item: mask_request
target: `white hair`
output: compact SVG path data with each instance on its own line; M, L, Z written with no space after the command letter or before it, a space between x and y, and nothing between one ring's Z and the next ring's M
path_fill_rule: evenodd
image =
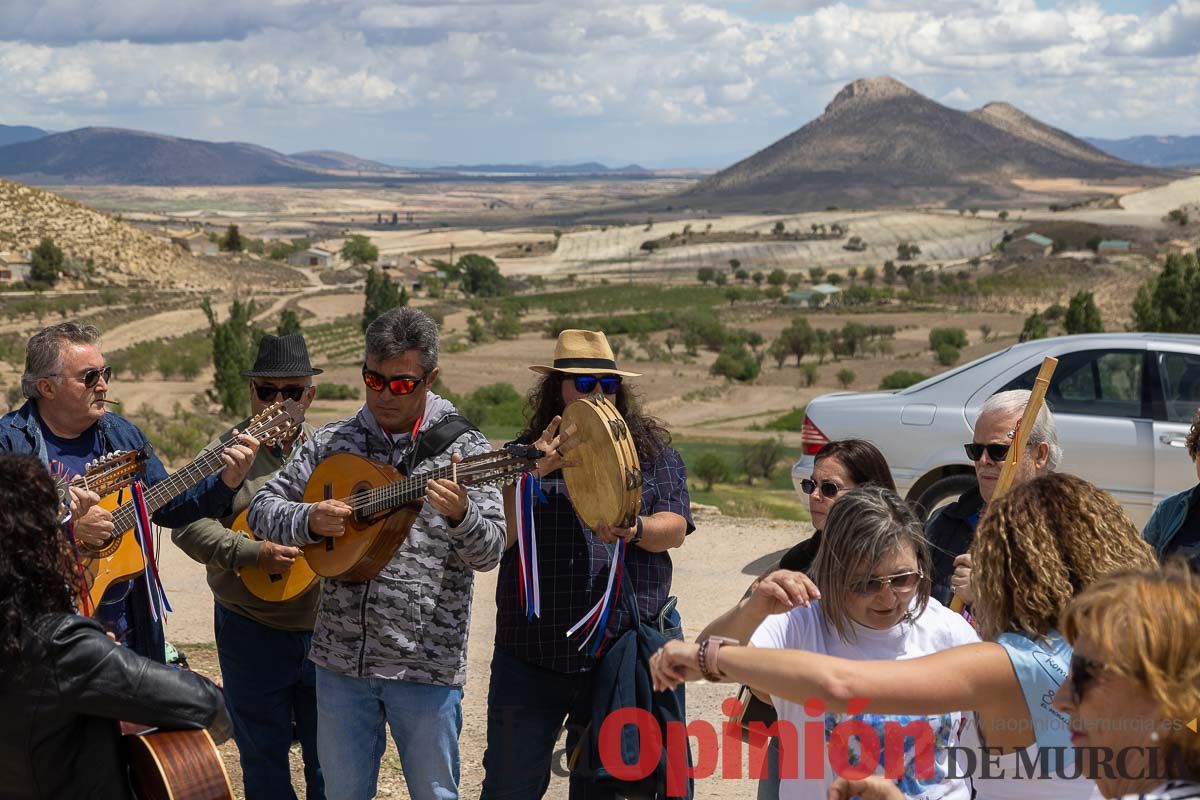
M1056 471L1062 459L1062 450L1059 444L1056 423L1052 412L1047 404L1043 403L1029 433L1028 444L1046 443L1049 451L1046 470L1050 472ZM1031 396L1031 391L1021 389L1001 392L989 397L980 410L979 418L990 413L997 413L1007 415L1022 415Z

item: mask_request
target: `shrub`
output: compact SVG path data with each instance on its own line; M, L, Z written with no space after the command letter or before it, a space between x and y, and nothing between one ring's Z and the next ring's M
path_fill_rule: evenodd
M760 369L759 363L752 353L742 344L730 344L723 349L709 370L711 374L724 377L738 381L750 381L758 376Z
M778 463L784 452L782 441L771 437L752 444L742 445L741 454L742 465L749 485L753 484L754 478L759 477L770 480Z
M943 345L959 349L966 347L968 343L966 332L960 328L935 328L930 331L929 338L930 349L936 352Z
M815 384L818 377L819 369L818 365L809 363L801 365L801 374L805 387L811 387Z
M357 388L343 384L333 383L317 383L316 399L323 400L353 400L358 399L359 393Z
M845 389L849 388L856 378L856 374L851 370L847 368L842 368L836 375L838 381L842 388Z
M879 390L898 390L906 388L926 379L927 376L919 372L908 370L898 370L884 377L879 386Z
M711 491L714 482L723 482L728 480L730 471L727 463L721 456L712 451L704 451L697 459L692 468L692 473L699 479L705 482L705 491Z
M938 346L935 351L935 358L937 362L943 366L950 366L957 362L960 357L960 353L959 349L948 344L943 343Z

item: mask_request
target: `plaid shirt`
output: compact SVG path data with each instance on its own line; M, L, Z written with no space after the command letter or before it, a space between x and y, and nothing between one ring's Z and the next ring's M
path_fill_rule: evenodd
M605 545L580 521L568 499L560 471L540 481L547 502L533 505L540 582L541 614L531 622L526 617L518 592L519 553L515 545L507 549L501 561L497 590L496 646L529 663L561 673L575 673L591 669L595 660L586 654L592 642L580 653L581 633L567 639L566 632L602 597L616 545ZM689 535L694 530L684 462L676 450L664 447L652 463L642 462L641 516L668 510L685 518ZM639 614L644 622L654 620L669 596L672 578L672 562L668 552L652 553L635 545L626 548L625 568L635 590ZM622 597L605 628L610 639L631 627L631 619Z

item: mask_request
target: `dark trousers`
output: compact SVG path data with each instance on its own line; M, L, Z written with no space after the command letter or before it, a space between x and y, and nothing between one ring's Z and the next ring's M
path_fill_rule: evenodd
M532 800L543 797L548 787L552 768L561 775L566 770L590 709L592 683L590 673L560 673L527 663L497 647L493 655L488 699L487 746L484 756L485 775L481 795L481 800ZM618 796L572 774L569 795L572 800L606 800ZM568 733L565 751L554 748L565 722Z
M294 723L302 749L308 800L325 800L324 783L317 756L317 714L314 665L307 659L312 633L278 630L261 624L216 604L214 620L219 661L222 673L225 697L239 751L246 800L297 798L291 783L289 756Z

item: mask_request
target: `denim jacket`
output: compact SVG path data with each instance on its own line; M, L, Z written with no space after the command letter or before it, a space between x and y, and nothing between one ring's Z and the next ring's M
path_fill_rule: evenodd
M236 492L225 485L218 474L214 474L158 510L153 516L153 523L165 527L180 527L205 517L221 517L227 514ZM29 399L20 409L0 417L0 452L36 455L45 464L49 460L35 401ZM155 623L148 610L148 596L142 581L137 581L129 597L130 621L132 632L130 646L135 652L160 662L164 660L164 638L161 623ZM133 423L111 412L106 412L97 423L102 455L116 450L135 450L147 444L145 436ZM152 486L167 478L166 468L151 450L145 466L143 485Z

